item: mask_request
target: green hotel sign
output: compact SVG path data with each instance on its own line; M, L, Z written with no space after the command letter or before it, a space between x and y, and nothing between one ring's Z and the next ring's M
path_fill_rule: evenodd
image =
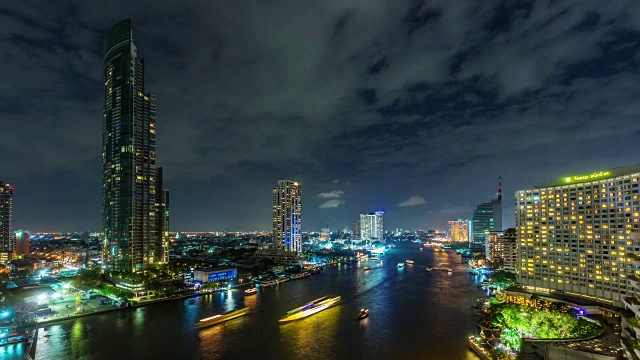
M611 171L600 171L602 172L597 172L590 174L580 175L565 177L563 182L566 183L575 183L584 182L601 179L601 178L605 178L611 176Z

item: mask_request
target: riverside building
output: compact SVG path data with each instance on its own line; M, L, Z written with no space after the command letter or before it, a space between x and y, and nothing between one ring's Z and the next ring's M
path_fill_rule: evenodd
M486 203L482 203L477 206L473 213L472 220L472 238L470 242L470 251L475 252L485 252L486 248L486 242L487 236L490 231L502 231L502 194L501 175L500 173L498 190L496 198Z
M302 250L301 211L301 184L295 181L289 180L279 180L272 193L273 197L273 242L276 249L292 252L296 254L300 254Z
M375 240L384 241L384 235L383 218L384 212L380 210L367 214L360 214L359 225L359 240L368 241Z
M450 241L457 242L466 242L470 241L470 220L457 219L459 220L452 220L448 221L448 236Z
M539 183L534 189L518 191L515 195L518 250L518 279L525 289L537 292L563 294L580 297L615 306L623 306L623 298L635 295L634 288L630 286L628 277L636 271L627 254L640 254L640 242L632 240L629 234L640 230L640 207L638 190L640 164L581 175L567 176L557 180Z
M15 187L0 181L0 259L4 262L12 259L15 243L14 238L14 234L12 230L12 225L13 195Z
M166 222L162 218L166 202L163 190L161 169L156 167L156 96L145 92L144 59L139 56L132 37L132 24L130 18L115 25L107 35L104 48L104 109L102 122L103 136L102 161L103 165L102 186L103 261L108 270L131 271L142 271L168 260L168 230L162 227Z

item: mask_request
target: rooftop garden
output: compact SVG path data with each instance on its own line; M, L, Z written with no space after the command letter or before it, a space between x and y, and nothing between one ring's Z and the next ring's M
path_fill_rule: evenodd
M546 308L541 309L517 304L500 304L492 306L492 314L488 321L493 327L502 329L500 339L503 346L510 350L519 351L523 338L534 339L572 339L583 338L598 335L603 329L597 322L593 322L579 316L573 310Z

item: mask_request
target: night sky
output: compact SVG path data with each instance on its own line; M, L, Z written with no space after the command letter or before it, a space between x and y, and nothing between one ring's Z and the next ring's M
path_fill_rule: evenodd
M197 2L119 1L95 1L4 2L0 7L2 66L0 92L0 179L16 186L14 201L14 227L40 231L101 230L101 148L103 40L110 27L129 16L133 17L134 41L145 58L145 91L157 94L158 149L156 162L165 169L166 185L171 191L171 227L173 231L268 230L271 226L271 190L278 179L295 179L303 184L303 231L317 230L326 223L333 229L351 225L361 211L385 210L385 228L445 229L447 218L470 217L474 206L495 196L498 174L503 173L505 227L513 224L513 192L534 186L538 181L639 163L640 107L640 1L532 1L513 6L514 1L402 1L398 0L236 1Z

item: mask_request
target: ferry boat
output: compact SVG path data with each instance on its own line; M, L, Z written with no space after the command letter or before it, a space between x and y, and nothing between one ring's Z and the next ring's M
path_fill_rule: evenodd
M403 268L405 265L405 263L401 262L397 264L398 269L399 268Z
M245 295L252 295L257 293L257 288L253 287L255 288L251 288L247 289L244 291Z
M361 309L357 316L357 320L362 320L368 317L369 315L369 310L367 309Z
M324 310L330 307L338 304L341 300L341 296L324 296L303 305L295 309L291 310L283 317L278 322L285 322L297 320L307 317Z
M410 265L413 265L414 263L414 261L412 260L406 260L405 262Z
M202 319L194 326L199 329L208 327L240 317L249 314L250 309L247 307L241 309L225 313Z

